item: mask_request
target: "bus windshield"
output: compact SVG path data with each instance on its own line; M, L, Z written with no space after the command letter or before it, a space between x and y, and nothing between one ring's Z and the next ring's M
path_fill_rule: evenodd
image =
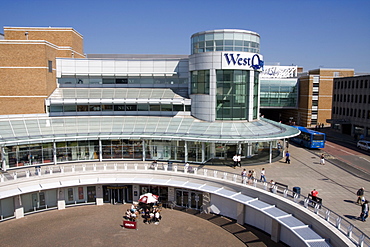
M313 140L324 140L325 139L324 136L325 135L317 134L313 134Z

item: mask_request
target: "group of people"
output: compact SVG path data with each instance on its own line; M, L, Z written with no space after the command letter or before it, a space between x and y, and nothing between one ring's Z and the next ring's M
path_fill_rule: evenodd
M138 204L134 203L131 207L130 209L127 209L124 217L126 220L133 221L137 221L140 215L142 215L143 221L146 224L155 223L157 226L162 218L159 207L153 205L147 204L139 206Z
M241 167L241 155L239 154L235 154L233 157L233 168L235 169L236 166Z
M369 203L367 199L366 201L364 194L365 192L364 187L361 187L357 192L356 194L358 198L357 199L356 204L357 204L361 205L361 209L360 218L361 221L365 222L367 217L368 217L369 211L369 207L368 203Z
M242 183L248 183L248 184L252 183L253 179L257 179L257 174L255 170L254 169L250 170L247 173L246 169L243 169L242 173L241 171ZM264 182L266 182L266 173L265 168L262 168L261 172L260 173L260 180Z

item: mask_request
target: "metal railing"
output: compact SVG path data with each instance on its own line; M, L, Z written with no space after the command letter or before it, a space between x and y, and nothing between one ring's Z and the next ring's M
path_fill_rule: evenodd
M193 167L187 169L182 165L163 163L154 164L142 162L138 163L115 163L111 163L75 164L67 164L51 166L44 166L33 171L30 169L20 169L6 174L0 174L0 187L9 181L16 180L25 180L55 174L86 172L90 172L133 170L148 170L168 172L179 172L187 174L190 176L204 176L229 182L244 186L253 187L265 190L280 196L302 206L302 210L309 210L325 220L340 231L349 239L358 246L370 246L370 238L358 228L338 214L323 205L311 200L307 197L292 190L287 189L283 187L265 182L255 179L243 179L241 175L213 169ZM0 215L0 222L9 219L14 218L14 216L4 217ZM91 203L75 203L78 204L93 204ZM34 210L37 211L44 211L45 209ZM65 205L67 207L72 205Z

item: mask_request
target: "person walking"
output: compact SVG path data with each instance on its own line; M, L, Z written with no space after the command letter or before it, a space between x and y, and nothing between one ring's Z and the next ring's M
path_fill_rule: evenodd
M291 164L290 163L290 153L287 151L285 155L286 158L285 163Z
M246 169L243 169L242 174L241 172L242 182L244 185L247 181L247 173Z
M260 180L266 182L265 173L265 168L262 168L261 173L260 171L260 176L261 174Z
M238 164L238 157L236 153L233 157L233 166L234 170L235 168Z
M241 154L238 154L237 157L237 164L240 168L241 166Z
M320 163L321 165L325 165L325 161L324 154L321 154L320 159Z
M357 192L356 194L358 198L357 199L356 203L360 205L362 205L364 194L364 187L361 187Z
M368 217L369 208L368 203L368 202L369 201L365 200L361 207L361 211L360 218L362 222L365 222L367 217Z

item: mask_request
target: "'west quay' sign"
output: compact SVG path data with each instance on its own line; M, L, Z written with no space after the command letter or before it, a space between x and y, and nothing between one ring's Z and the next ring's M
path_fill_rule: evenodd
M262 70L264 65L263 56L259 54L255 53L241 52L222 52L222 69L232 69L253 70Z

